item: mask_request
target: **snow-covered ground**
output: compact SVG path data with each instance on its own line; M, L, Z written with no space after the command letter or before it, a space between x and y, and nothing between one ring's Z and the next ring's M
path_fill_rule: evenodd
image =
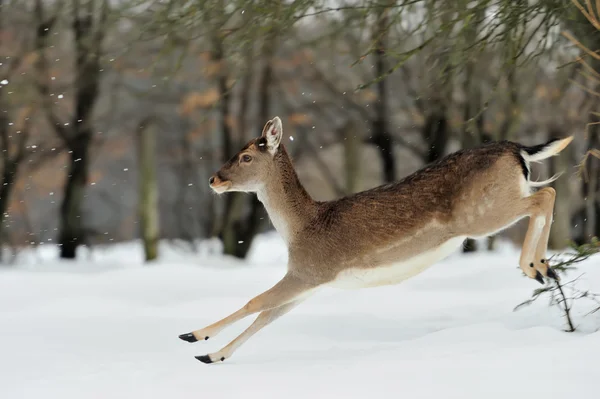
M576 303L575 316L580 331L572 334L561 332L564 325L559 312L542 301L513 313L514 306L529 297L539 283L523 277L517 268L518 250L506 245L494 254L455 255L400 285L352 291L328 289L322 291L253 337L224 363L205 365L193 357L216 351L240 333L252 321L251 317L229 328L212 340L190 344L177 339L178 335L199 328L220 319L275 283L285 272L285 249L276 235L261 236L247 263L219 257L205 243L197 257L165 243L162 260L153 266L142 266L138 247L128 244L93 253L74 264L57 262L50 247L22 257L19 265L0 270L0 398L70 399L104 398L377 398L597 398L600 385L600 314L583 316L590 309ZM579 287L600 292L600 256L581 263Z

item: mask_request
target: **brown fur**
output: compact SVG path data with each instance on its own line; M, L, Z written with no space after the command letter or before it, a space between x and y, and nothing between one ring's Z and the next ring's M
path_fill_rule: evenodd
M210 185L217 190L240 191L254 191L265 205L274 224L287 241L289 253L288 273L279 283L230 316L193 334L198 340L213 336L226 326L252 313L263 312L252 326L233 342L218 353L209 355L211 360L229 357L238 346L270 321L286 312L316 288L336 281L344 272L382 270L397 261L407 261L431 254L433 259L440 248L458 238L486 236L506 228L523 217L531 217L519 264L526 275L539 280L548 274L548 266L544 260L551 223L555 192L550 188L545 188L532 195L528 193L527 179L529 172L524 149L534 154L546 147L529 148L507 141L488 144L475 149L461 150L398 181L332 201L319 202L312 199L300 182L285 148L280 142L282 134L281 120L276 118L266 124L261 137L251 141L216 174ZM552 150L554 155L567 146L571 139L565 139ZM251 156L251 162L244 161L244 155ZM415 273L423 268L415 267Z

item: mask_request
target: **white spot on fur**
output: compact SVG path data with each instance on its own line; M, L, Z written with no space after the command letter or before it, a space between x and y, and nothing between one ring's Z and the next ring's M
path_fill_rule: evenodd
M388 265L384 265L372 268L353 268L342 271L337 275L335 280L328 284L333 287L349 289L355 289L385 285L397 284L420 273L437 262L443 259L458 249L462 244L465 238L461 236L452 238L441 245L428 251L413 257L407 260Z

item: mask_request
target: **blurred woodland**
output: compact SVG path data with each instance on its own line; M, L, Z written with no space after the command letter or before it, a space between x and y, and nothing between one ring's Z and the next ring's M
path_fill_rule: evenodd
M208 178L250 139L259 135L265 122L277 114L284 122L285 144L309 193L317 200L331 199L398 179L453 151L504 138L530 145L573 134L576 141L559 156L534 167L532 179L539 180L564 171L554 185L558 192L550 246L561 249L571 240L582 243L600 234L600 86L600 25L597 18L600 1L582 0L367 0L0 0L0 227L3 262L9 263L23 247L58 244L62 258L75 258L78 247L144 238L147 259L155 258L157 240L178 240L193 249L200 238L219 237L225 253L244 258L256 234L272 228L265 211L254 195L235 193L217 197L208 187ZM466 243L465 250L486 250L494 245L492 240ZM523 223L503 234L521 241Z

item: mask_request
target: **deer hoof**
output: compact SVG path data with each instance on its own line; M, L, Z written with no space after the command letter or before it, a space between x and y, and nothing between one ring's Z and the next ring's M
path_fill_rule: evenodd
M536 279L540 284L544 285L545 284L544 279L542 275L539 271L536 271L535 281Z
M196 359L206 364L210 364L213 363L209 355L202 355L200 356L195 356Z
M194 335L193 333L189 333L185 334L179 335L179 338L182 340L192 343L197 341L197 339Z

